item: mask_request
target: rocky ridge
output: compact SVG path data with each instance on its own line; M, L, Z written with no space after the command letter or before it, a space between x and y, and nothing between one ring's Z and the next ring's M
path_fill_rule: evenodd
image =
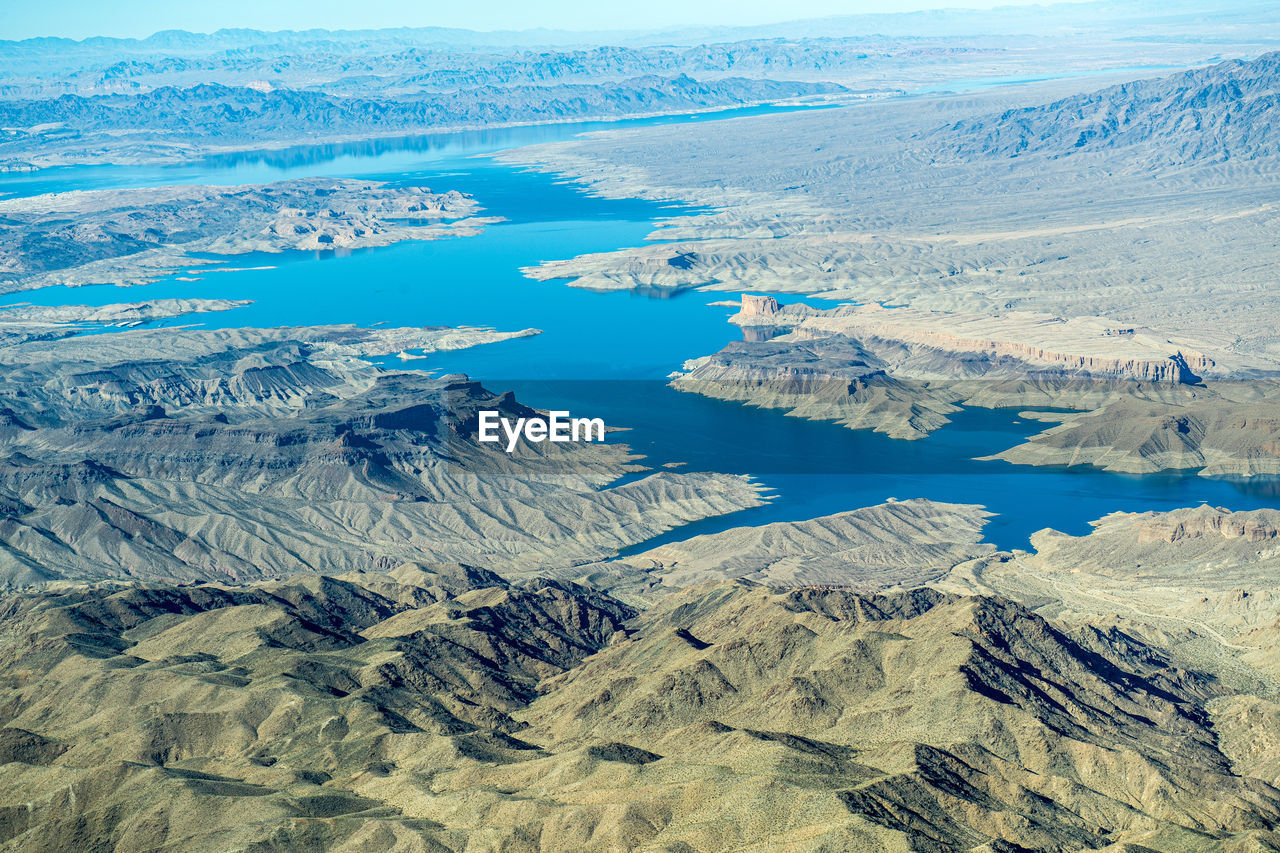
M576 567L571 577L629 602L649 604L674 591L710 582L741 579L776 587L838 587L865 593L914 588L938 579L959 564L993 555L996 547L982 541L982 529L989 515L982 507L911 499L795 522L780 522L697 536L598 564Z
M149 91L91 95L65 94L55 98L0 100L0 155L15 169L79 163L191 160L212 150L251 149L273 144L433 133L442 129L701 111L804 98L821 98L846 92L840 84L731 77L699 81L685 74L665 73L589 82L516 82L507 86L477 85L434 92L429 88L391 98L364 82L359 95L313 89L280 88L251 81L249 86L202 82L188 86L161 85Z
M549 565L599 559L680 524L760 503L757 487L743 478L716 474L650 473L613 488L604 488L625 474L645 471L623 444L523 444L515 455L476 441L477 410L487 407L517 418L534 413L508 395L494 394L461 376L437 378L376 368L362 356L412 348L429 351L507 339L515 335L482 330L322 328L197 332L133 331L0 348L0 499L5 503L0 574L8 587L65 578L118 577L244 580L292 574L390 567L423 559L484 561L516 570L536 553Z
M1159 166L1272 157L1280 153L1280 139L1274 133L1274 116L1280 108L1280 52L1270 52L1250 61L1232 61L1161 78L1141 80L1035 107L1007 111L989 119L957 122L938 134L942 145L953 146L957 157L986 156L1022 157L1035 155L1057 157L1118 147L1134 148L1159 142L1152 153L1140 152L1130 168L1136 170Z
M581 586L538 580L516 586L478 567L421 564L396 570L243 586L72 585L7 598L0 622L7 660L3 728L4 849L250 849L265 844L345 850L459 849L476 843L518 849L727 849L763 843L790 849L1013 850L1261 850L1275 841L1280 795L1267 781L1235 765L1211 727L1209 712L1226 698L1211 677L1173 667L1160 651L1121 631L1071 631L1004 599L921 590L874 596L833 589L774 591L748 582L702 585L640 612Z

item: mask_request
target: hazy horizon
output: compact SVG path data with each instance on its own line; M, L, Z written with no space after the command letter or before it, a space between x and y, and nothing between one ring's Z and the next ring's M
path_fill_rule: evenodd
M400 0L374 0L354 8L346 3L297 0L268 4L237 0L212 6L129 0L107 7L84 0L65 0L10 9L0 30L0 40L20 40L45 37L79 39L98 37L144 39L160 32L175 30L207 35L226 28L271 31L336 30L364 30L437 27L486 33L507 31L634 32L703 27L751 27L831 17L941 11L987 11L1017 7L1042 7L1089 2L1076 0L1042 3L1035 0L978 0L950 2L875 0L803 0L783 6L769 0L687 2L660 0L629 10L565 0L532 6L507 0L457 5L431 4L419 7Z

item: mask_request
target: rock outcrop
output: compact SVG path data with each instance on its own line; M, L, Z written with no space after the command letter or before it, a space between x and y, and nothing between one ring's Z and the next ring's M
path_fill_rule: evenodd
M755 318L769 319L779 312L779 305L775 297L764 295L744 294L741 298L741 309L734 319L742 325L746 325L755 322Z
M1280 513L1263 510L1233 513L1220 508L1203 506L1196 509L1176 511L1153 518L1150 522L1142 525L1138 535L1138 542L1160 541L1173 543L1181 540L1207 538L1239 539L1252 544L1271 541L1280 536Z

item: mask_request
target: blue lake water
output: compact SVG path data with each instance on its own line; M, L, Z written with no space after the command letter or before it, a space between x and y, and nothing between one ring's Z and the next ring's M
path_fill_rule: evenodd
M751 474L772 491L768 505L675 530L648 545L739 525L796 520L910 496L983 504L995 513L987 537L1002 547L1025 547L1029 533L1047 526L1083 534L1089 521L1113 511L1165 509L1207 502L1238 509L1280 505L1276 480L1233 482L1186 475L1128 476L1083 469L1030 468L973 459L1009 447L1041 428L1009 411L968 410L926 440L908 442L677 392L662 380L686 359L714 352L740 333L725 321L733 310L708 304L731 295L689 292L662 299L628 292L597 293L522 277L520 266L642 243L655 220L687 209L640 201L594 199L546 175L527 173L472 156L532 142L563 138L596 126L548 126L225 156L205 162L171 167L98 167L49 170L0 180L0 194L193 182L228 184L317 175L367 177L473 194L490 214L507 219L474 237L407 243L346 254L300 252L219 257L220 266L272 268L229 272L186 271L199 281L167 279L141 287L56 287L10 295L0 303L94 304L174 297L250 299L248 308L161 321L156 326L198 323L207 328L355 323L361 325L476 325L508 330L540 328L542 335L410 361L409 367L468 374L539 408L562 408L628 429L610 437L627 443L654 465L683 462L682 469ZM668 117L660 121L701 120L706 117Z
M0 198L9 195L25 196L76 189L83 190L185 184L232 185L257 183L303 177L391 177L433 165L455 162L466 166L470 157L522 146L561 140L592 131L700 122L712 119L832 108L825 105L745 107L699 113L604 121L541 124L292 146L264 150L220 153L196 161L162 165L113 165L53 167L27 173L0 173Z

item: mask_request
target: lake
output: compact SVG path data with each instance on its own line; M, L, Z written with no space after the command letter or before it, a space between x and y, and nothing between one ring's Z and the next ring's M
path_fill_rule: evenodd
M768 505L674 530L643 547L739 525L801 519L881 502L889 497L981 503L995 513L987 537L1001 547L1026 547L1028 535L1044 526L1082 534L1090 521L1117 510L1138 511L1210 503L1236 509L1280 506L1276 480L1235 481L1184 475L1130 476L1083 469L1030 468L973 459L1007 448L1041 429L1010 411L967 410L926 440L907 442L674 391L664 381L686 359L715 352L741 332L725 321L734 309L710 305L729 294L688 292L661 299L629 292L598 293L522 277L518 268L543 261L640 244L661 219L690 209L644 201L595 199L548 175L525 172L475 156L597 129L708 119L707 115L437 135L230 155L178 166L69 167L0 178L0 192L26 194L66 190L190 183L233 184L315 176L372 178L441 191L454 189L476 196L488 215L506 218L479 235L351 252L260 254L219 257L227 266L272 268L222 273L182 272L200 281L163 280L142 287L54 287L8 295L0 303L97 304L171 297L249 299L255 304L235 310L159 321L151 326L199 324L207 328L327 324L471 325L510 330L538 327L542 335L410 361L407 368L468 373L495 391L514 390L521 401L540 408L562 408L627 429L609 440L626 442L652 464L685 463L681 469L750 474L771 490ZM401 370L399 360L383 358L382 363Z

